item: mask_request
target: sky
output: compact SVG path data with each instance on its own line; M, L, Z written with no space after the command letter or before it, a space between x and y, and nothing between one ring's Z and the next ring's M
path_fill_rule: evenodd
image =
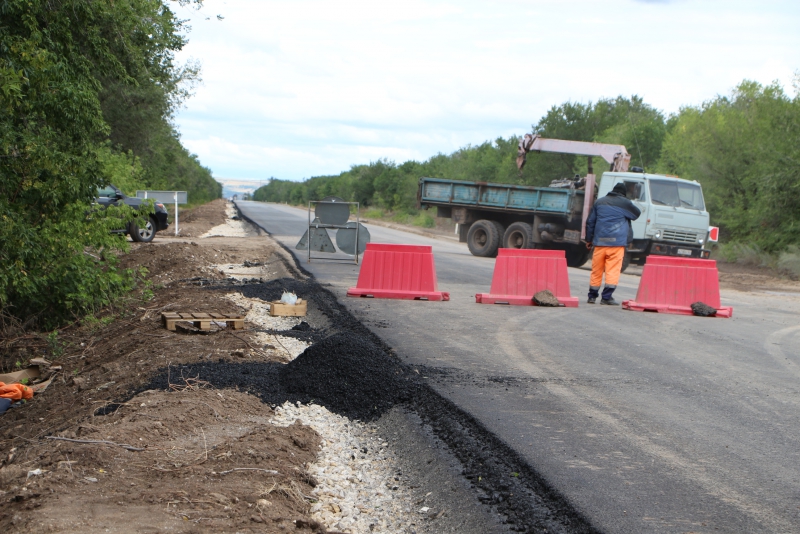
M183 142L218 179L267 180L271 177L293 180L340 173L355 165L383 159L394 161L419 160L502 137L525 134L552 107L570 101L585 103L634 94L666 114L728 93L745 78L767 84L778 80L789 94L794 94L793 81L800 68L800 1L675 0L475 1L404 0L399 2L336 0L206 0L199 11L173 5L178 16L189 21L188 44L177 56L177 62L198 61L203 81L175 118Z

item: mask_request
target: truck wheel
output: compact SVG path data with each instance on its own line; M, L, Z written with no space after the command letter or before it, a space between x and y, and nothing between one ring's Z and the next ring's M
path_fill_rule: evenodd
M502 244L503 248L524 249L530 248L533 243L532 226L529 224L521 222L514 222L506 230L503 236Z
M156 221L150 216L145 226L140 228L135 222L130 224L130 234L133 240L137 242L148 243L152 241L156 233Z
M496 227L498 235L498 248L502 247L503 242L502 239L505 231L505 227L499 222L495 221L491 221L492 223ZM491 256L496 256L498 252L496 252Z
M578 245L576 246L568 247L565 253L567 266L572 267L580 267L586 263L593 251L587 249L582 245Z
M502 231L502 226L493 221L485 220L478 220L471 225L467 235L467 243L471 254L481 257L492 257L496 255L501 241Z
M626 268L627 269L631 262L631 257L630 253L626 251L624 255L621 268L621 272L625 272Z

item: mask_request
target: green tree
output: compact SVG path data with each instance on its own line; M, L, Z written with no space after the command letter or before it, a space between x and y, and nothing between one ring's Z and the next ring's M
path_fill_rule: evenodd
M685 106L670 122L670 130L665 140L660 166L662 171L701 182L713 224L720 226L726 240L756 243L768 251L783 250L787 245L800 243L800 111L800 97L790 98L776 82L766 87L752 81L744 81L733 90L730 96L721 96L697 106Z
M182 24L161 0L116 0L112 3L92 0L3 0L0 10L0 216L0 312L21 317L37 317L50 324L108 302L131 285L130 273L118 272L112 250L125 248L124 240L109 234L109 228L119 225L119 216L132 217L131 213L90 211L97 186L122 177L132 186L144 172L132 154L116 151L107 144L111 131L103 111L102 97L105 87L135 87L145 81L156 85L175 78L173 56L183 45Z

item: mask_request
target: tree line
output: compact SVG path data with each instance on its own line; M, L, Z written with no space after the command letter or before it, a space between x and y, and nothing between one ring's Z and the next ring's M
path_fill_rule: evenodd
M173 57L186 43L184 23L171 11L169 0L117 0L110 2L91 0L2 0L0 12L0 319L18 318L51 325L105 305L134 284L134 273L117 269L115 251L125 250L125 239L108 231L135 216L123 209L100 212L91 206L98 187L113 183L129 194L140 188L188 190L191 201L202 202L221 196L221 187L195 157L183 147L172 121L175 111L189 94L200 73L196 65L177 65ZM200 0L179 0L181 5L201 4Z
M770 253L800 244L800 73L794 85L795 95L790 97L777 82L766 86L750 81L743 81L727 95L721 95L699 105L682 107L677 113L667 116L637 96L606 99L587 103L567 102L551 108L531 129L544 137L625 145L632 156L631 165L641 166L648 172L671 174L702 183L712 224L720 226L723 241L753 244ZM428 177L541 186L549 184L551 180L587 173L587 158L558 154L530 154L522 173L518 173L514 162L519 138L509 137L462 148L450 154L438 154L423 162L409 161L400 164L385 160L354 166L339 175L314 177L301 182L274 179L254 192L254 200L302 204L331 195L392 211L414 211L416 202L417 183L420 177ZM595 172L599 174L600 163L595 162Z

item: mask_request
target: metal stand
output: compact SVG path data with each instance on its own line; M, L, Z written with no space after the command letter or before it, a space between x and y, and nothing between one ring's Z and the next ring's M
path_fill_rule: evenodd
M309 201L308 212L308 240L307 245L308 255L307 262L310 263L312 259L311 248L312 234L311 232L312 228L333 229L350 229L345 225L327 224L316 222L312 222L312 204L327 204L333 202L325 201ZM358 202L336 202L336 204L344 204L350 206L355 205L356 209L356 218L354 256L355 265L359 263L359 240L360 214ZM350 259L317 256L313 258L329 261L350 262Z

